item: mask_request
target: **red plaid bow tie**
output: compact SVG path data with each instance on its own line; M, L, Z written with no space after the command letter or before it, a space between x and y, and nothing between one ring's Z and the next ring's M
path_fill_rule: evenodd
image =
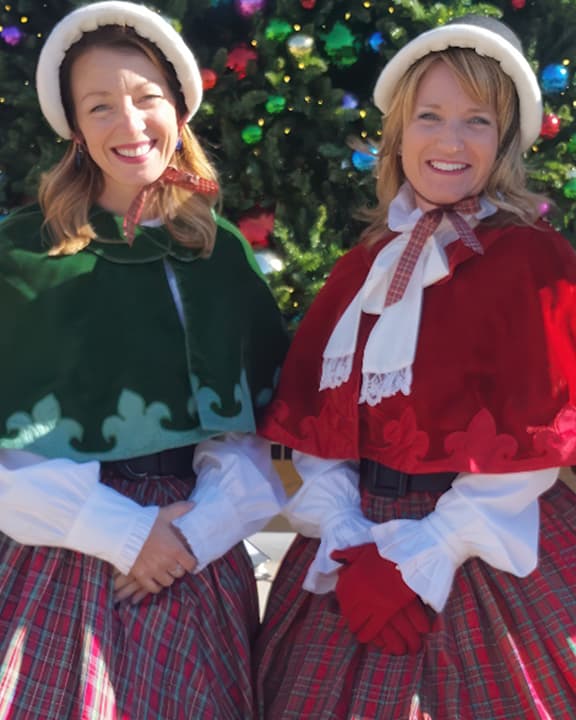
M184 172L169 165L164 172L156 181L145 186L138 194L132 202L124 218L123 229L129 245L133 243L136 226L139 222L146 203L152 191L162 185L174 185L200 194L216 194L219 189L218 184L211 180L205 179L195 174Z
M479 197L471 197L462 200L451 206L441 207L425 212L420 218L414 227L407 245L401 256L386 295L385 308L401 300L411 277L417 261L427 240L435 232L445 214L448 218L464 244L478 254L483 254L483 249L472 229L461 215L477 213L480 209Z

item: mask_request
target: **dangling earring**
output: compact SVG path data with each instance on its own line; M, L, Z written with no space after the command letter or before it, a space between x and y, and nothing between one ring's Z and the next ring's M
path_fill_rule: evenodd
M76 150L74 160L75 169L79 171L81 169L84 157L84 150L81 144L77 142L76 146Z
M182 150L183 144L181 137L178 137L178 139L174 150L178 152Z

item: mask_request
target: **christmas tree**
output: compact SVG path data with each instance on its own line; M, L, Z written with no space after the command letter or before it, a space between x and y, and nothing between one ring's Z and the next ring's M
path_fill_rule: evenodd
M287 318L294 326L317 292L338 256L354 243L362 226L357 211L374 200L372 172L380 130L380 114L370 100L377 74L395 51L416 34L470 11L499 17L518 34L543 88L545 105L542 134L526 156L532 187L549 195L554 204L541 210L575 243L576 151L574 60L576 53L576 0L503 0L486 3L463 0L440 2L407 0L158 0L148 4L171 19L193 48L203 71L205 98L193 125L219 168L224 194L223 214L238 224L253 244ZM68 0L18 0L0 9L0 79L0 206L5 211L33 197L39 173L56 159L63 148L39 114L34 91L34 68L43 37L60 17L84 2Z

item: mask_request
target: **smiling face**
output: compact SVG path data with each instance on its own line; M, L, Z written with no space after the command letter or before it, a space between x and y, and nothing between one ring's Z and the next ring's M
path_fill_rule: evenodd
M74 111L77 133L92 159L102 171L105 186L98 200L101 207L123 215L140 189L159 178L172 158L178 138L179 128L176 101L160 68L140 51L127 48L92 47L85 50L73 63L70 73L70 90Z
M494 166L498 149L498 125L495 109L468 95L463 89L451 69L440 59L430 66L421 79L416 92L414 107L403 128L401 144L403 173L414 190L417 206L425 211L440 205L450 205L464 198L481 193L485 187Z

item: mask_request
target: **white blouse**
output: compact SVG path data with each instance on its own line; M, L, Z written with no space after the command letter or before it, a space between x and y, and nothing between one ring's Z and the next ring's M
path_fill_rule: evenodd
M108 561L124 574L129 572L153 526L159 510L157 506L144 507L100 482L100 467L98 462L79 463L65 459L50 460L22 451L0 450L0 530L21 544L53 546L70 549ZM284 490L272 464L269 443L253 435L230 434L201 442L195 450L194 467L198 474L196 487L189 498L195 502L194 509L174 522L184 534L198 561L197 572L222 555L246 536L262 529L269 519L278 513L284 500Z
M419 520L405 519L392 520L379 524L370 521L361 513L357 463L340 460L326 460L294 451L292 460L303 481L302 487L285 506L283 513L297 531L309 537L321 538L321 543L303 584L304 589L321 594L335 589L339 564L330 558L331 551L375 541L381 556L396 564L406 582L423 600L437 611L442 611L449 594L455 572L468 558L477 557L499 569L523 578L536 568L538 557L539 512L538 497L554 484L558 476L559 468L507 474L476 474L462 473L455 479L451 488L441 495L433 512Z

